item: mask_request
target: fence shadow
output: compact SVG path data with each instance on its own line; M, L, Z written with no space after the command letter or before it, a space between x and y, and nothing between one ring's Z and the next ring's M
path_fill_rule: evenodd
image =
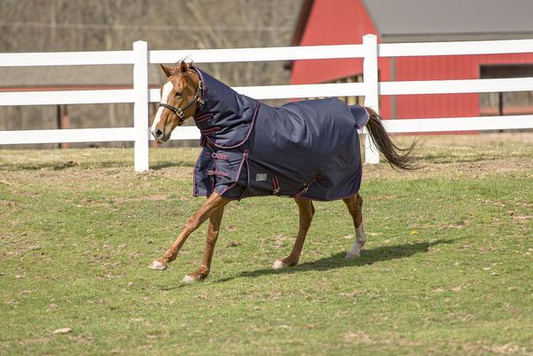
M297 273L303 271L325 271L348 266L362 266L369 265L380 262L410 257L420 253L427 253L430 247L443 244L452 244L458 240L450 240L440 239L432 242L409 243L389 246L382 246L370 249L363 250L360 257L355 259L345 259L346 252L340 252L325 258L320 259L312 262L306 262L291 268L276 270L268 268L242 272L234 276L220 279L214 283L220 283L227 282L237 278L254 278L266 275L289 274Z
M50 161L48 162L44 162L22 163L6 163L0 164L0 171L29 171L48 170L52 170L57 171L64 170L70 168L79 166L78 162L70 161Z
M150 169L153 170L159 170L167 168L180 167L187 167L192 168L195 166L195 162L193 162L184 160L182 161L163 161L155 163L150 165Z
M127 167L126 168L131 169L131 162L129 161L110 160L112 161L91 162L87 163L83 162L80 163L72 161L54 161L38 162L22 163L18 162L14 163L0 163L0 171L37 171L44 170L59 171L73 168L90 169L121 168ZM179 167L193 168L195 164L188 161L185 160L181 161L177 161L173 162L169 161L158 162L150 166L150 170L161 170L167 168L181 168Z

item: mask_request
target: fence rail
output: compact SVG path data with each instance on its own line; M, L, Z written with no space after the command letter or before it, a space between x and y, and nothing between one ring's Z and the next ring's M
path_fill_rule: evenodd
M132 51L33 53L20 53L0 54L0 67L101 65L120 64L132 64L134 89L116 90L5 92L0 93L0 106L134 103L134 127L83 129L0 131L0 145L54 143L135 141L135 171L140 172L149 169L149 132L148 103L160 101L160 90L148 89L148 64L171 63L186 57L197 63L210 63L355 58L362 58L364 83L253 86L233 87L240 93L259 99L277 99L344 96L365 96L365 105L379 110L379 95L506 92L533 91L533 78L480 79L378 82L378 57L465 55L515 53L533 53L533 40L377 44L376 35L365 35L361 45L312 46L226 49L149 51L147 43L142 41L134 42ZM533 128L533 115L483 117L393 120L387 120L385 125L390 133L442 132L451 131L529 129ZM180 127L173 132L171 140L198 139L201 133L194 127ZM365 162L370 163L379 163L379 155L369 137L365 135Z
M131 51L95 51L93 52L66 52L22 53L14 53L0 54L0 66L4 67L35 66L59 66L82 65L100 65L123 64L134 64L134 60Z
M283 47L247 48L221 49L190 50L175 50L171 51L155 50L149 52L149 63L153 64L164 63L172 63L181 58L191 58L197 63L217 63L240 62L295 60L326 59L355 58L364 58L364 52L361 45L333 45L329 46L305 46Z
M67 91L50 91L10 92L0 92L0 106L17 106L40 105L82 104L98 104L121 103L134 103L134 91L130 89L126 90L89 90Z

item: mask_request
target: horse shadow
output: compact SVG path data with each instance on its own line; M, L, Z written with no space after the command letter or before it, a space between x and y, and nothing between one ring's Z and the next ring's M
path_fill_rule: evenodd
M339 252L332 255L315 261L311 261L303 263L291 268L277 269L267 268L242 272L234 276L223 278L213 282L218 283L224 283L239 278L256 278L261 276L270 275L291 274L303 271L324 271L351 266L363 266L386 261L407 258L422 253L427 253L429 248L437 245L450 244L455 243L456 240L439 239L431 242L420 242L386 246L382 246L370 249L364 249L361 253L360 257L352 259L345 259L346 252Z
M254 278L271 275L291 274L298 273L302 271L326 271L349 266L363 266L386 261L407 258L422 253L428 253L430 247L441 245L457 243L457 239L441 239L431 242L423 242L409 243L386 246L380 246L375 248L362 250L360 257L353 259L345 259L346 252L339 252L327 257L322 258L318 260L306 262L290 268L280 269L265 268L252 271L245 271L233 276L227 277L212 281L209 283L223 283L231 281L238 278ZM166 291L184 288L188 286L187 284L180 284L176 286L166 286L161 289Z

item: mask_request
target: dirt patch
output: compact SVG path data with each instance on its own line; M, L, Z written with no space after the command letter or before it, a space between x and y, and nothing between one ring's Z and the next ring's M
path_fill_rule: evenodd
M470 135L450 135L428 136L422 136L422 143L434 146L445 146L474 145L482 145L494 143L514 143L527 144L531 145L533 141L533 132L516 132L514 133L489 133Z
M19 205L19 203L14 201L6 200L1 200L0 198L0 206L7 207L14 207L18 205Z
M162 201L167 200L171 197L168 195L148 195L150 196L130 197L122 197L114 199L115 204L116 203L121 204L129 202L150 201Z
M355 333L353 332L349 332L342 335L342 339L347 342L352 343L360 343L367 344L372 343L370 336L367 332L363 331L359 331Z
M0 261L11 259L17 259L26 254L34 251L38 251L42 250L41 245L38 245L36 241L31 241L31 239L26 239L28 235L24 233L22 234L6 234L0 235L0 240L3 240L2 249L0 252ZM40 254L39 252L36 253Z
M471 344L471 343L463 345L462 350L468 354L479 355L483 355L488 353L500 355L532 355L525 347L522 347L513 343L509 343L502 345L487 345L482 342L476 342L478 343Z

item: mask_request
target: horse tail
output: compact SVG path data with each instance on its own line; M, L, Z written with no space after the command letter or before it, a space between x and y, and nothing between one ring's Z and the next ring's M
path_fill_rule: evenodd
M377 147L381 154L392 167L405 170L414 170L422 168L418 163L413 155L418 143L418 138L407 148L401 148L395 144L387 133L381 121L382 119L375 111L367 107L365 107L369 115L369 119L366 126L372 140Z

